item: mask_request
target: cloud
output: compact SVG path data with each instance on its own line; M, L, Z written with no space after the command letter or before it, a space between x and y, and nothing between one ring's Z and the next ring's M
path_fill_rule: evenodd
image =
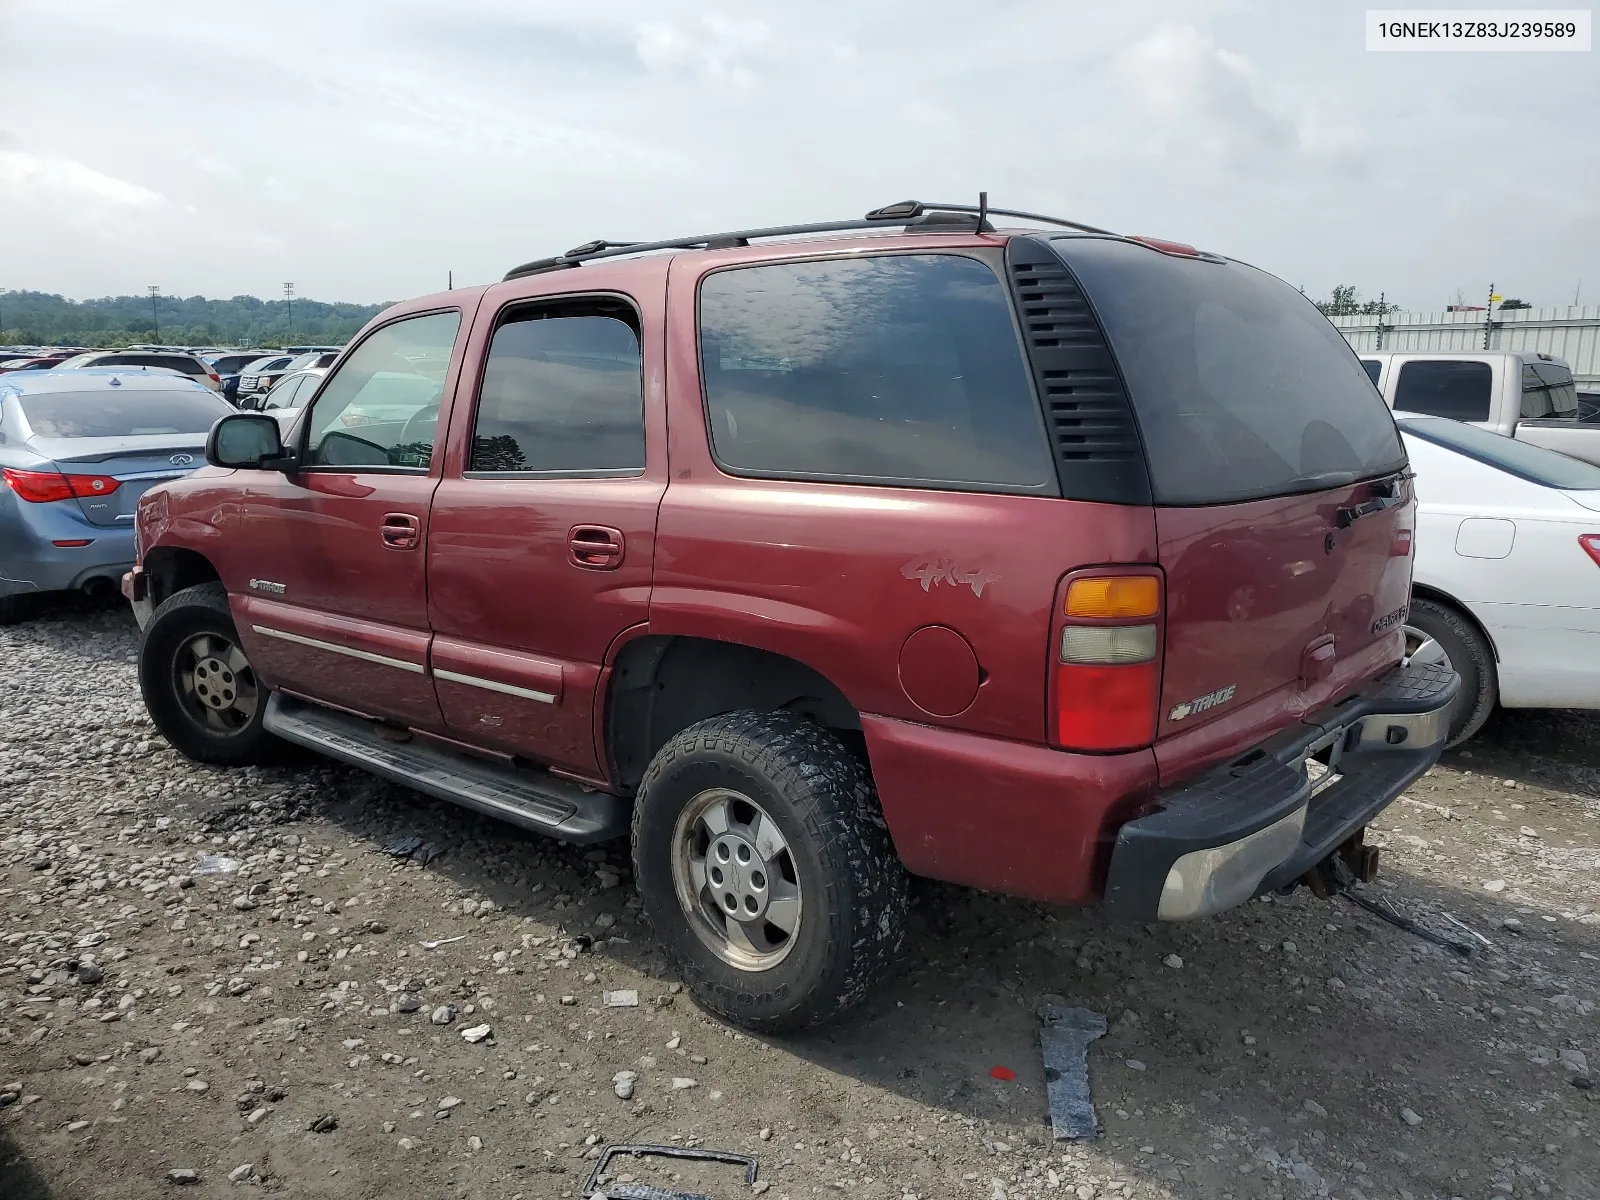
M19 150L0 150L0 195L47 201L88 202L102 206L135 208L166 204L166 199L161 193L111 176L73 160L54 157L42 157Z
M687 73L707 80L749 87L758 77L758 68L771 43L771 30L763 22L731 20L714 14L702 16L698 29L692 26L686 31L671 23L655 21L641 24L635 29L635 49L639 59L647 68L659 71Z

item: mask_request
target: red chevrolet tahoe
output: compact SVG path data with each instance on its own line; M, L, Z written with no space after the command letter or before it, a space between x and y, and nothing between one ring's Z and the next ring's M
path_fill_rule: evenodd
M1353 353L1311 303L1271 274L1185 246L995 209L902 203L847 222L623 245L599 242L512 270L503 281L400 303L375 318L341 356L289 429L264 414L230 414L212 430L205 469L147 492L137 508L138 564L123 582L143 627L138 673L152 719L179 751L212 764L255 764L290 742L572 843L631 837L637 887L660 940L703 1005L753 1029L799 1028L838 1013L883 976L902 939L909 873L1146 920L1198 918L1302 881L1318 888L1341 863L1372 868L1362 829L1439 755L1459 682L1446 668L1402 661L1415 509L1407 461L1390 414Z

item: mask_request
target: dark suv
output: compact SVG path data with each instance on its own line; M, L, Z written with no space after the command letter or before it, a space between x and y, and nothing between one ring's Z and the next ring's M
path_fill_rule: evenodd
M1415 509L1408 466L1390 414L1340 335L1297 290L1254 268L1185 246L998 210L906 203L848 222L621 246L599 242L512 270L503 282L397 304L372 321L331 370L284 444L271 417L235 413L214 427L205 470L147 493L138 508L140 563L123 584L144 626L139 675L152 718L176 748L207 763L254 764L288 741L574 843L632 836L636 883L661 940L704 1005L754 1029L794 1028L830 1017L882 977L903 935L907 872L1146 920L1198 918L1272 890L1373 869L1362 828L1439 755L1458 681L1446 668L1401 662ZM1036 226L996 230L997 214Z

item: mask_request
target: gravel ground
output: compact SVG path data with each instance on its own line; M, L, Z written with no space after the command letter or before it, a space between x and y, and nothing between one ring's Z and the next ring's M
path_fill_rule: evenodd
M1488 941L1466 959L1341 901L1275 897L1194 926L1117 926L1096 916L933 885L919 886L903 974L840 1024L805 1037L763 1044L702 1016L668 973L633 900L624 848L585 852L542 841L339 767L226 771L189 764L165 746L146 719L131 668L136 632L125 611L68 604L0 635L0 1197L14 1199L226 1194L252 1187L288 1197L574 1197L604 1144L659 1141L759 1154L759 1191L773 1197L1278 1197L1401 1198L1599 1195L1600 949L1600 719L1577 714L1502 714L1389 810L1371 839L1384 848L1384 877L1369 891L1444 934ZM1085 1146L1050 1142L1034 1008L1050 992L1105 1013L1112 1030L1090 1050L1091 1079L1105 1135ZM729 1167L661 1170L624 1159L621 1176L701 1189L720 1199L748 1191ZM427 865L381 853L389 838L423 836L445 852ZM237 869L201 874L207 855L228 857ZM637 991L637 1007L607 1007L615 990Z

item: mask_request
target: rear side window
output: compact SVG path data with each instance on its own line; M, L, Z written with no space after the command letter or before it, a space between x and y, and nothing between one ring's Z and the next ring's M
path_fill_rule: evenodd
M1398 470L1406 459L1391 415L1353 351L1330 322L1303 295L1271 275L1242 264L1173 256L1122 240L1076 237L1051 239L1051 246L1080 282L1106 334L1135 412L1157 504L1173 505L1219 504L1322 489Z
M1569 369L1558 364L1541 362L1524 364L1522 374L1522 391L1521 416L1525 418L1575 418L1578 414L1578 403L1575 382Z
M1468 457L1544 486L1568 490L1600 490L1600 467L1539 446L1509 438L1477 427L1441 420L1413 419L1404 421L1402 426L1406 433L1454 450Z
M731 472L778 477L1054 493L1057 487L1051 455L1005 292L995 273L981 260L955 255L897 255L764 265L722 271L707 276L700 289L700 349L710 436L717 461Z
M219 418L234 410L229 405L198 389L176 393L124 390L125 394L50 393L17 397L27 423L36 435L48 438L81 438L204 433ZM186 389L193 385L179 384Z
M1461 421L1486 421L1490 418L1492 393L1492 368L1486 362L1438 360L1418 360L1402 363L1396 385L1394 406L1396 410L1443 417Z
M601 311L583 313L566 306L559 312L543 310L512 317L497 328L488 353L474 426L469 470L473 472L567 474L635 473L645 466L642 364L636 317L624 305L601 301Z
M1381 373L1381 362L1377 360L1367 360L1363 359L1361 364L1374 385L1378 385Z

